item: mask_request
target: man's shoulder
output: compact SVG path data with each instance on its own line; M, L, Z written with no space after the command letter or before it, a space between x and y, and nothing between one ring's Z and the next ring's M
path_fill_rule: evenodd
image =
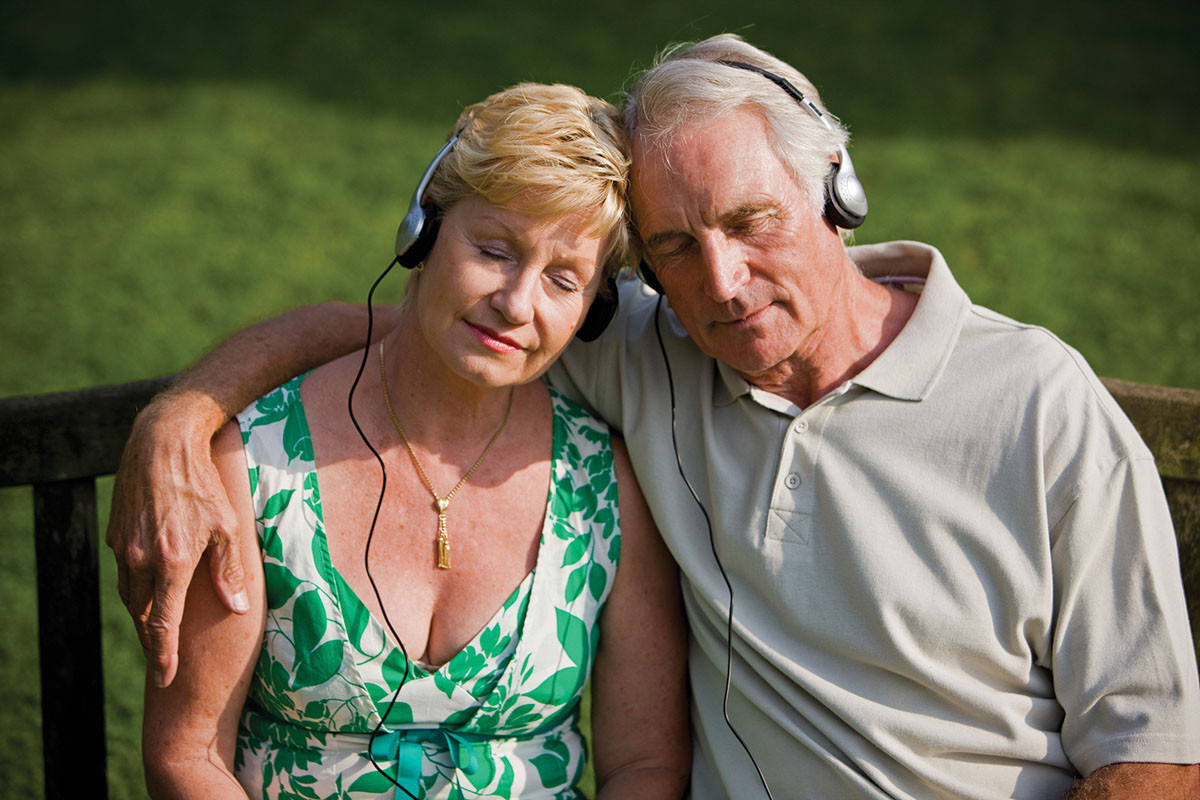
M1131 455L1144 455L1144 445L1132 425L1084 356L1052 331L1040 325L1017 321L986 307L971 305L954 357L963 368L1023 408L1026 415L1032 414L1063 431L1074 430L1081 438L1104 438L1115 451Z
M583 406L619 430L622 428L627 396L638 396L649 381L647 373L653 370L652 359L659 359L655 327L659 296L633 275L625 274L618 282L618 310L608 327L593 341L572 340L556 362L546 372L545 381L560 392Z
M971 352L972 358L988 358L990 368L1007 368L1037 384L1052 376L1065 376L1089 385L1100 386L1099 380L1082 354L1055 333L1041 325L1019 321L984 306L971 304L959 341L960 347Z

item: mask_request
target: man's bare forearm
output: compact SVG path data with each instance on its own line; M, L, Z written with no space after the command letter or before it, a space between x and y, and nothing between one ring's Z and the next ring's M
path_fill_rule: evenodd
M170 395L189 398L193 424L201 424L213 432L255 398L300 373L353 351L363 345L367 331L366 307L340 302L330 302L299 308L243 329L221 343L192 367L182 374L168 391ZM393 308L377 309L371 338L378 339L394 325Z
M1200 796L1200 768L1196 765L1181 765L1154 763L1118 763L1101 768L1086 779L1077 783L1064 800L1176 800L1193 800Z

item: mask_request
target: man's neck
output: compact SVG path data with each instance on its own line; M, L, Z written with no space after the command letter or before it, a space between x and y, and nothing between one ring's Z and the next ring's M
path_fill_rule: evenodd
M752 385L780 396L804 409L867 368L896 338L915 310L919 298L916 294L880 285L855 271L848 275L829 317L835 321L822 331L821 337L782 363L761 374L743 376Z

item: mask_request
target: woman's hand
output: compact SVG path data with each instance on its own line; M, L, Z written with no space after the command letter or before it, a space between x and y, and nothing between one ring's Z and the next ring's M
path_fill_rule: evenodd
M207 395L193 392L163 394L137 416L116 477L106 540L117 559L119 592L135 623L153 681L160 688L172 682L177 668L179 627L188 587L201 556L209 549L210 574L216 594L228 609L241 613L248 609L242 565L237 549L231 546L237 521L212 458L210 443L215 429L225 422L225 415Z

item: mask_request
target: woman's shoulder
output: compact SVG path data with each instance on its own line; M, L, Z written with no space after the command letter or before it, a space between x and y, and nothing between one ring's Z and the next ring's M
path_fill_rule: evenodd
M278 419L283 419L292 407L301 404L300 393L300 386L312 372L306 372L291 379L265 393L246 406L236 417L244 430L268 424Z
M302 429L306 437L311 435L313 426L330 425L345 415L349 393L357 367L354 357L361 359L361 350L314 368L290 379L260 396L236 416L247 442L252 434L271 433L278 425L280 436L285 429L295 433Z
M269 467L291 468L313 463L312 437L300 389L311 373L304 373L287 381L259 397L239 413L234 421L239 430L246 463L250 468Z
M608 425L597 416L585 407L565 394L546 384L552 403L552 409L556 424L565 423L575 429L587 429L603 434L606 440L610 434Z

